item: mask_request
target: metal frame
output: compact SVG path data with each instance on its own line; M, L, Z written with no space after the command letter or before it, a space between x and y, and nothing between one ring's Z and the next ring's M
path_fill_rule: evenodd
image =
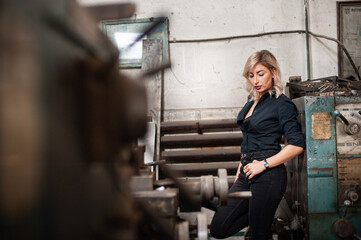
M343 38L343 27L342 29L343 22L343 18L342 11L343 7L353 7L353 6L357 7L361 7L361 1L345 1L343 2L337 2L337 26L338 36L338 40L343 43L344 39ZM347 76L343 76L343 72L344 68L343 63L344 59L343 52L340 46L338 48L338 76L342 77L346 77Z
M145 18L147 19L127 20L122 20L102 21L102 29L105 35L106 35L115 43L114 35L118 32L129 33L136 31L137 33L144 32L156 21L161 21L161 23L154 28L150 33L146 35L146 39L161 39L163 43L163 48L162 63L164 64L168 63L170 58L169 55L168 27L169 23L168 18ZM119 67L124 68L140 68L142 65L142 58L132 59L128 60L122 59L120 53L119 60ZM123 49L118 48L121 53Z

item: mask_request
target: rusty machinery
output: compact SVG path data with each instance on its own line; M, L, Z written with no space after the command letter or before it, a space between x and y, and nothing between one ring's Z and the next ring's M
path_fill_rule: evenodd
M209 175L201 176L199 180L191 181L177 176L172 170L168 169L164 162L160 163L163 172L167 174L167 178L160 180L155 180L155 173L151 171L149 167L144 167L141 171L139 175L132 177L130 183L132 194L134 198L142 202L149 207L158 220L168 229L174 233L175 239L179 239L186 240L195 238L201 240L208 239L208 223L207 216L201 212L201 207L212 201L216 201L218 206L226 204L228 198L251 198L251 192L236 192L228 195L228 181L226 169L218 169L218 176Z
M361 80L344 79L335 76L301 82L299 77L292 77L288 84L289 92L299 111L299 117L306 139L306 150L302 155L288 163L289 177L288 195L289 204L296 214L298 224L293 226L298 229L297 233L298 239L361 239L361 154Z

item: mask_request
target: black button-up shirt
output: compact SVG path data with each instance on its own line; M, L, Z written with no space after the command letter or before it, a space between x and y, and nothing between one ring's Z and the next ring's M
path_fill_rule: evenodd
M268 150L275 150L280 151L281 149L280 143L282 136L285 136L287 140L287 144L298 146L305 148L305 142L304 137L297 120L297 110L293 102L283 94L278 97L272 96L268 93L265 93L260 99L255 108L251 116L245 119L246 115L255 101L248 101L239 113L237 119L237 123L243 133L243 140L241 146L242 153L258 152Z

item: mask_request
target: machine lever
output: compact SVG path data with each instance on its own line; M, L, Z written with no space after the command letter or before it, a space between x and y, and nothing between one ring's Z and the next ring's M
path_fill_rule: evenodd
M351 205L352 204L350 200L345 200L344 203L345 207L345 211L343 217L344 219L346 216L349 205L350 207Z
M336 116L340 117L340 119L346 124L344 125L349 125L350 124L348 120L342 115L344 114L342 114L337 110L335 110L334 113Z
M334 115L340 117L340 119L344 122L345 126L344 127L344 131L349 135L353 135L358 134L361 128L359 124L357 123L351 123L347 120L343 114L342 114L337 110L335 110L334 113ZM360 110L359 113L361 112Z

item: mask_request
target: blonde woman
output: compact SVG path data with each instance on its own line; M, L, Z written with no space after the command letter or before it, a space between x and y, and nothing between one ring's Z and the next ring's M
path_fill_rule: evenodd
M243 133L243 140L241 146L241 161L238 168L235 182L228 192L252 191L252 199L229 199L227 205L219 207L212 220L210 230L213 237L218 238L228 238L249 225L249 239L255 239L259 240L271 238L271 227L276 209L285 191L287 183L287 176L284 163L301 153L305 147L304 137L297 121L297 111L293 102L282 93L283 89L279 65L273 54L265 49L250 55L244 67L243 76L247 79L246 86L250 95L249 100L238 114L237 123ZM282 136L286 136L287 144L282 150L280 144Z

